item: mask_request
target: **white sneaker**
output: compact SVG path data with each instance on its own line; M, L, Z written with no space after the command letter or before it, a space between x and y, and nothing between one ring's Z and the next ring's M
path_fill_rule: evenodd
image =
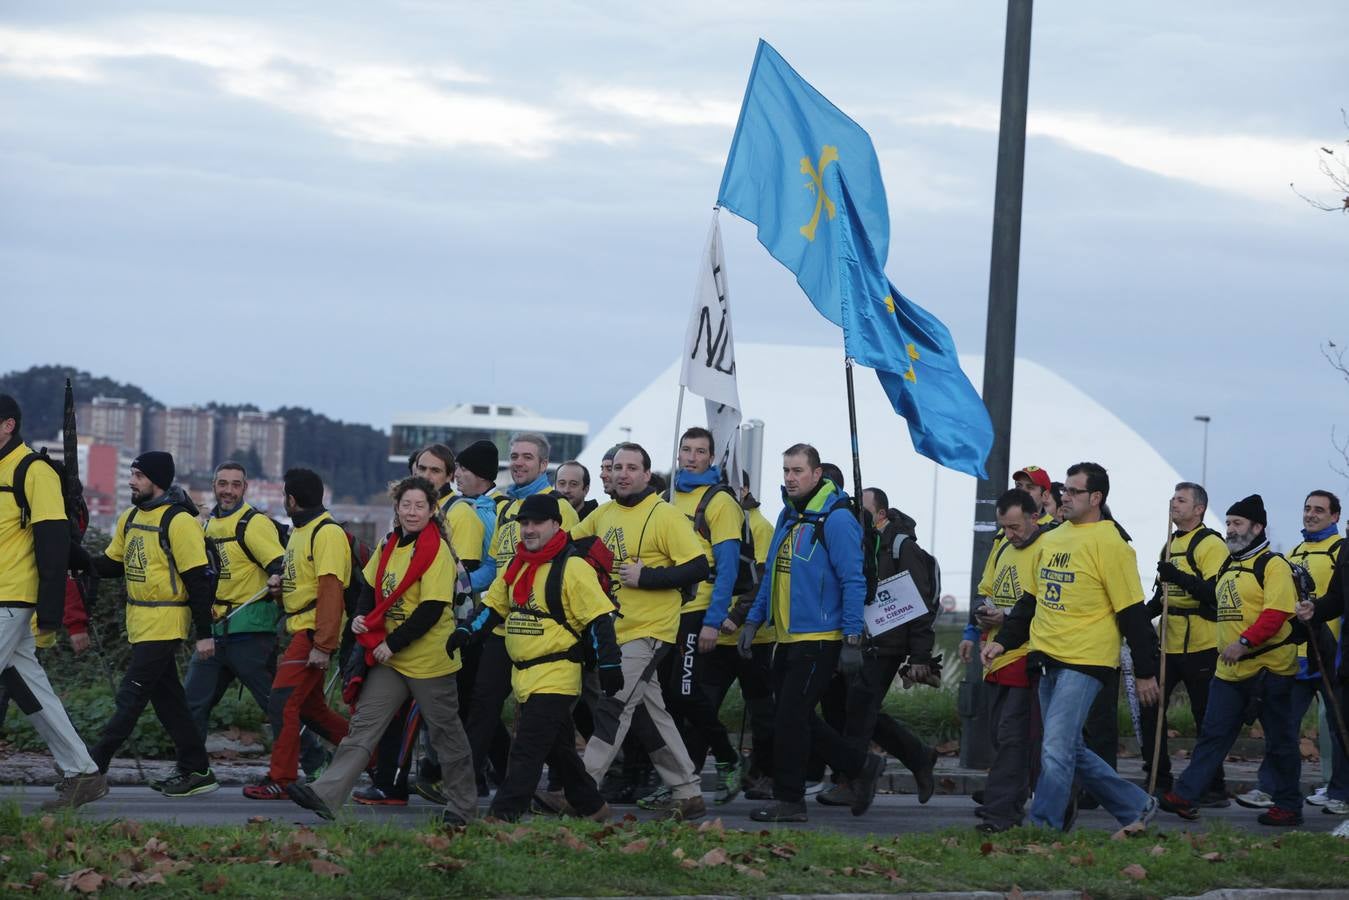
M1349 814L1349 802L1332 799L1328 799L1321 807L1323 813L1327 814L1344 816Z
M807 782L804 791L804 795L808 797L820 794L827 786L822 782Z
M1249 808L1262 809L1271 808L1275 805L1272 797L1259 789L1253 789L1245 793L1240 794L1235 797L1236 802L1240 805Z
M1318 806L1324 806L1329 802L1329 798L1327 794L1327 787L1323 786L1318 788L1310 795L1306 797L1306 802L1311 805Z
M1332 836L1349 839L1349 820L1341 823L1331 832Z

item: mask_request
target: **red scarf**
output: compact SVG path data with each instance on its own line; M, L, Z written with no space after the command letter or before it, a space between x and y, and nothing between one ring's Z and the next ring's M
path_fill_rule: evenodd
M565 548L568 540L568 534L560 529L539 551L528 551L522 541L517 547L516 554L508 566L505 575L505 581L512 586L512 598L515 605L522 608L527 605L531 594L535 577L540 566L551 561Z
M383 586L389 562L398 544L399 531L392 532L385 540L377 569L375 584L376 606L365 617L367 632L354 637L366 650L366 665L375 665L373 649L387 638L384 620L386 614L403 594L424 575L434 561L440 549L442 541L438 530L432 522L417 535L411 561L401 580L393 591L385 596Z

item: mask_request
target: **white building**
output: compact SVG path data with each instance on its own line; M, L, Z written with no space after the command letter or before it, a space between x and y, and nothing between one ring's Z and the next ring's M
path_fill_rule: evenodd
M1017 359L1014 389L1011 466L1040 465L1061 482L1069 465L1086 459L1104 464L1111 476L1109 503L1114 517L1132 534L1146 591L1155 578L1155 560L1168 528L1168 502L1181 476L1159 453L1109 410L1051 371L1029 360ZM782 507L777 470L781 451L797 441L815 444L824 460L835 463L846 473L848 493L854 493L842 348L838 348L743 344L736 346L736 370L744 417L765 422L763 472L758 494L771 521ZM976 479L938 466L913 450L905 421L893 412L872 371L859 367L855 371L861 468L864 485L884 488L894 506L916 518L918 539L937 556L942 566L944 592L953 595L960 609L968 604ZM598 431L579 459L596 472L604 450L625 439L639 442L652 454L654 470L669 471L675 440L673 414L678 391L679 360L674 362L629 401ZM685 403L682 427L705 424L702 398L688 397ZM982 356L961 356L962 366L976 386L982 382ZM1212 498L1212 505L1225 509L1230 499ZM1218 527L1219 519L1210 512L1209 523Z
M392 418L389 461L404 464L412 451L431 443L444 443L457 452L478 440L489 440L497 446L502 470L507 468L510 436L523 431L543 434L550 441L550 468L578 456L586 440L588 425L585 421L542 417L532 410L518 405L461 403L436 412L398 413Z

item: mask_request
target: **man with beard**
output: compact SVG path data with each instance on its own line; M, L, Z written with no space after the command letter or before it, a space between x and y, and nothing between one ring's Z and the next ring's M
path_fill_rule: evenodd
M131 646L131 658L116 695L116 709L90 755L105 774L113 757L131 734L147 704L153 704L156 715L176 747L177 771L166 780L149 782L150 787L169 797L184 797L216 791L219 785L209 765L202 734L194 723L178 673L176 657L179 645L195 630L197 655L207 659L215 654L211 612L213 593L208 577L205 538L195 520L199 510L181 487L174 484L175 467L172 455L161 451L145 451L132 462L129 483L133 505L118 518L105 553L85 561L102 577L125 577L126 590L126 633Z
M570 530L573 538L598 536L613 554L616 596L620 613L615 629L622 657L623 688L616 696L600 698L594 710L594 732L583 755L586 769L597 783L603 778L629 730L634 713L641 707L650 715L654 741L645 748L671 795L655 808L675 818L689 820L706 814L698 777L680 735L664 703L657 672L662 656L668 652L680 624L681 590L694 587L708 577L709 565L688 519L651 489L650 455L639 444L618 444L612 471L614 498Z
M1217 603L1217 645L1222 646L1204 720L1188 767L1176 782L1173 791L1161 794L1161 808L1190 821L1200 816L1197 803L1239 735L1252 702L1258 703L1258 717L1264 731L1273 805L1257 818L1262 825L1293 826L1302 825L1298 720L1292 715L1292 680L1298 669L1290 619L1296 611L1297 590L1288 561L1271 550L1266 532L1268 518L1260 495L1247 497L1228 508L1226 543L1231 555L1220 571L1215 591Z

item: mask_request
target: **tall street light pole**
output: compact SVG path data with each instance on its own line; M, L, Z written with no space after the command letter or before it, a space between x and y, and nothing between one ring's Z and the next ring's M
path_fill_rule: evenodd
M972 605L975 601L985 558L991 551L996 524L995 504L1008 482L1020 242L1032 13L1032 0L1008 0L997 164L982 395L994 428L994 441L986 466L988 478L978 483L976 500L969 598ZM961 765L985 769L992 761L987 717L984 713L981 666L977 657L966 666L959 703L962 720Z
M1207 460L1208 430L1211 417L1207 415L1195 415L1194 419L1203 424L1203 434L1201 474L1201 483L1206 489L1208 488L1207 477Z

